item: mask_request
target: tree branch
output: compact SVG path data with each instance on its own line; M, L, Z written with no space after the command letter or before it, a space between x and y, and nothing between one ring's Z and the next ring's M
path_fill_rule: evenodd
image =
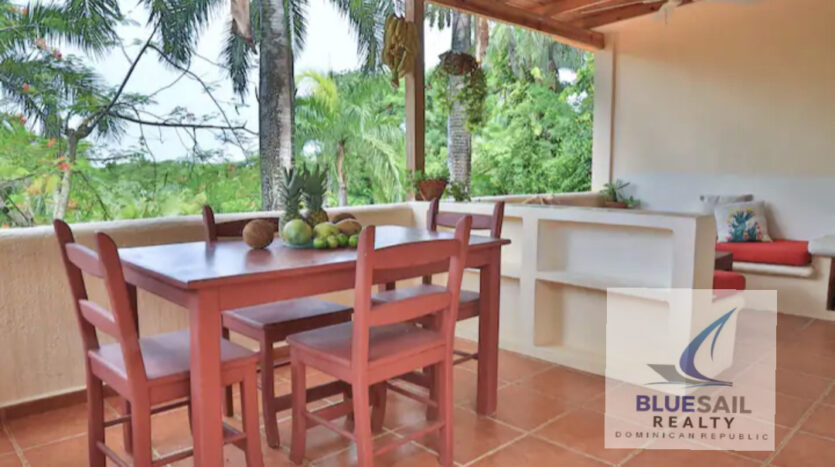
M89 117L78 127L78 131L82 131L82 127L84 133L82 138L87 136L96 126L103 116L109 114L111 110L121 96L139 61L149 47L150 47L157 30L156 26L134 59L115 94L108 103L105 108Z
M213 102L228 126L232 126L231 122L223 108L214 96L209 86L195 73L188 68L183 67L172 60L161 50L154 45L150 45L150 48L157 52L164 60L174 67L186 73L201 85L206 93ZM233 132L236 141L244 156L246 155L246 150L237 133Z
M80 175L82 179L85 183L90 189L93 193L101 208L104 216L104 220L110 220L112 219L106 206L99 193L92 184L88 177L81 171L75 172Z
M245 131L254 135L256 133L242 125L237 126L219 125L206 124L183 122L151 121L133 117L124 114L113 112L109 112L110 115L130 122L138 124L158 127L179 128L197 130L197 129L214 130Z

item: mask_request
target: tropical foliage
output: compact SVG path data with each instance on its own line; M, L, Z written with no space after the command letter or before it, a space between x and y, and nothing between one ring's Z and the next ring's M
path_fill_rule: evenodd
M101 143L117 141L129 127L181 126L189 131L216 131L218 139L235 142L250 135L244 124L228 119L219 104L215 115L191 115L186 109L174 108L167 114L151 114L148 109L155 101L155 93L137 94L124 91L140 60L157 59L195 81L211 98L211 88L189 69L198 32L219 2L187 2L189 7L167 12L165 2L140 1L148 16L149 34L138 44L122 44L114 31L125 20L115 0L72 0L24 7L0 0L0 226L23 226L47 223L56 216L79 221L196 214L203 203L210 203L220 212L251 211L263 208L264 154L253 153L243 162L197 145L181 160L158 161L143 137L138 146L114 152ZM590 184L593 70L590 57L523 29L473 21L485 87L482 120L470 136L472 173L470 185L453 179L448 193L458 199L481 195L588 190ZM391 1L334 2L355 27L364 59L364 70L325 74L301 71L296 76L292 123L295 135L291 149L296 165L317 165L329 171L327 205L393 202L404 199L414 180L405 169L404 85L393 90L389 75L375 65L381 38L375 25L391 9ZM451 110L448 86L429 81L426 102L426 173L447 173ZM88 59L116 48L129 51L133 65L116 86L107 85ZM235 86L247 86L245 77L255 58L250 45L229 39L226 55ZM291 35L297 47L303 46L306 2L284 2L292 11ZM432 24L452 26L454 17L446 9L428 8ZM578 78L569 84L560 80L560 70L574 70ZM259 16L252 13L255 46L259 40ZM62 52L68 45L80 55Z

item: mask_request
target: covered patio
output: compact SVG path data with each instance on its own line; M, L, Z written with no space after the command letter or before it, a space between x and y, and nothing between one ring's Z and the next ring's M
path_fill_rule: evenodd
M495 411L478 405L478 361L454 367L455 464L511 466L572 465L771 465L781 467L835 466L835 314L830 296L830 255L813 251L802 264L783 265L736 258L730 267L743 276L746 289L777 290L775 451L702 451L604 448L607 289L614 287L712 289L718 264L715 217L700 208L700 195L750 195L766 202L772 238L807 242L835 232L835 211L829 202L835 177L831 156L835 150L835 57L832 53L835 4L826 0L763 0L758 2L605 0L434 0L436 4L535 29L595 53L595 111L592 183L595 190L617 179L628 180L643 209L607 209L599 192L541 195L542 205L528 205L533 195L507 196L441 205L443 211L489 215L496 201L506 201L502 237L511 243L501 249L498 314L498 363ZM87 420L81 347L53 229L37 227L0 232L0 284L0 329L7 350L0 355L0 466L87 465ZM110 234L121 247L203 241L201 219L194 216L73 225L79 243L92 246L97 230ZM424 168L424 69L420 53L415 71L406 77L407 166L412 169ZM364 225L393 225L425 230L428 202L412 201L398 204L328 209L330 215L349 211ZM189 315L178 305L139 289L139 333L147 335L189 328ZM426 428L425 407L391 391L382 431L375 435L375 444L402 438ZM356 448L321 425L309 432L304 465L355 465ZM155 456L192 445L187 411L183 407L152 419ZM437 465L438 439L431 436L405 444L376 459L377 465ZM279 413L280 448L261 445L265 465L289 465L290 411ZM458 322L456 348L473 350L480 336L479 319ZM232 445L223 449L225 465L245 465L243 454ZM406 0L407 20L424 17L424 0ZM290 393L289 367L275 371L277 392ZM477 270L464 271L463 289L479 290L481 278ZM106 433L108 445L121 452L121 428L111 426ZM320 296L347 305L354 303L352 290ZM103 284L90 281L91 296L107 302ZM116 417L120 401L111 395L104 411ZM692 328L671 319L656 324L662 329ZM243 219L271 213L218 215L219 220ZM311 371L309 383L328 383L327 375ZM318 408L339 403L333 396L317 403ZM224 421L240 428L240 413ZM397 282L398 288L418 283L411 279Z

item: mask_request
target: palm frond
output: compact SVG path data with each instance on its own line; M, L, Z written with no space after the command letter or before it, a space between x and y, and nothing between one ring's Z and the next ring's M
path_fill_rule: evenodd
M149 0L140 0L149 10L149 22L154 28L161 43L162 49L167 56L178 65L184 65L188 63L196 46L199 35L206 26L214 13L221 7L228 4L222 0L201 0L179 1Z

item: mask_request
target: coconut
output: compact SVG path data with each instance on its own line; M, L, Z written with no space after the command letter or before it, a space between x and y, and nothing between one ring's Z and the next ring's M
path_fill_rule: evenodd
M263 249L272 243L276 230L275 226L271 222L261 219L256 219L247 223L244 228L242 234L244 242L252 248L257 249Z
M360 232L362 230L363 226L358 222L354 219L346 219L339 221L336 225L340 232L348 236L350 236Z
M341 212L343 213L338 213L333 215L331 219L331 222L335 224L343 220L348 219L356 219L356 218L353 214L346 212Z

